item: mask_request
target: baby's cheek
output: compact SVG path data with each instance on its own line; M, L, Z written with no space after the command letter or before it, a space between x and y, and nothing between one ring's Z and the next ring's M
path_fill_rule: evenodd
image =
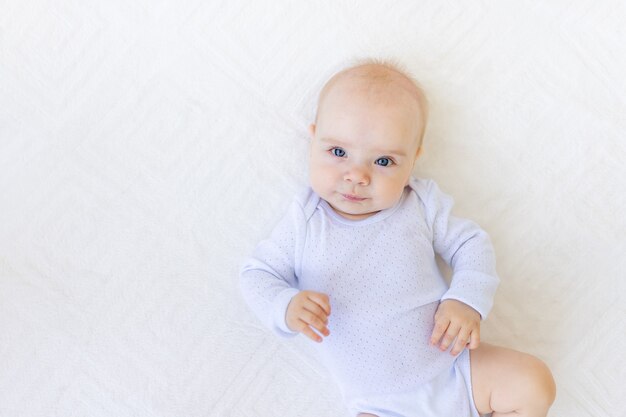
M324 195L333 188L333 176L331 171L321 166L318 166L311 169L310 174L310 180L311 186L315 192L323 197L327 197Z
M400 199L405 186L403 182L394 181L387 183L383 189L384 199L387 205L392 206L396 204Z

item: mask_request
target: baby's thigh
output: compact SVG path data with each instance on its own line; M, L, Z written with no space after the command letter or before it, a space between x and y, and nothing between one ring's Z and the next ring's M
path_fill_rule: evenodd
M527 407L529 402L543 406L549 406L554 398L554 382L551 372L543 362L534 356L513 350L482 343L478 348L470 351L471 377L474 401L479 413L484 414L492 412L508 412L512 410L519 410Z
M360 417L378 417L378 416L371 414L363 413L361 413L357 416Z

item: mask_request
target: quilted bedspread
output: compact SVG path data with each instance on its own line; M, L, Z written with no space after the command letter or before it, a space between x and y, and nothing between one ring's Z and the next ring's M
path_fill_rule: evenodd
M495 1L142 1L0 0L0 417L78 416L347 417L334 381L313 355L308 338L278 339L253 316L242 300L237 285L240 263L280 217L295 191L307 183L307 125L312 122L317 93L328 76L357 57L393 58L404 64L422 84L431 102L423 156L418 160L415 175L433 179L456 200L455 213L476 220L492 236L502 280L491 316L483 323L482 340L536 354L552 368L559 390L550 416L626 416L626 4L620 0Z

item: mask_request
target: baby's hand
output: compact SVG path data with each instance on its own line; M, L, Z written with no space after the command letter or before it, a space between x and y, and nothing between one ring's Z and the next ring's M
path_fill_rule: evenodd
M480 314L474 309L468 305L459 301L451 299L447 299L440 303L435 314L435 325L430 341L432 345L436 345L441 341L439 345L442 351L446 351L456 337L456 342L451 351L451 355L456 355L462 351L466 346L470 349L474 349L478 347L480 342Z
M287 308L286 317L286 325L293 331L299 331L311 339L317 342L322 342L322 338L313 331L310 326L312 326L325 336L331 334L326 326L328 323L328 317L330 314L330 304L328 295L321 293L310 291L301 291L291 299Z

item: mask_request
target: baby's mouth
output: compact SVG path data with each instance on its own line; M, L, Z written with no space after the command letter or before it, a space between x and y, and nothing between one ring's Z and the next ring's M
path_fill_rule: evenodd
M351 201L357 202L366 200L366 198L360 197L353 195L349 194L345 194L341 193L342 197L344 197L346 200Z

